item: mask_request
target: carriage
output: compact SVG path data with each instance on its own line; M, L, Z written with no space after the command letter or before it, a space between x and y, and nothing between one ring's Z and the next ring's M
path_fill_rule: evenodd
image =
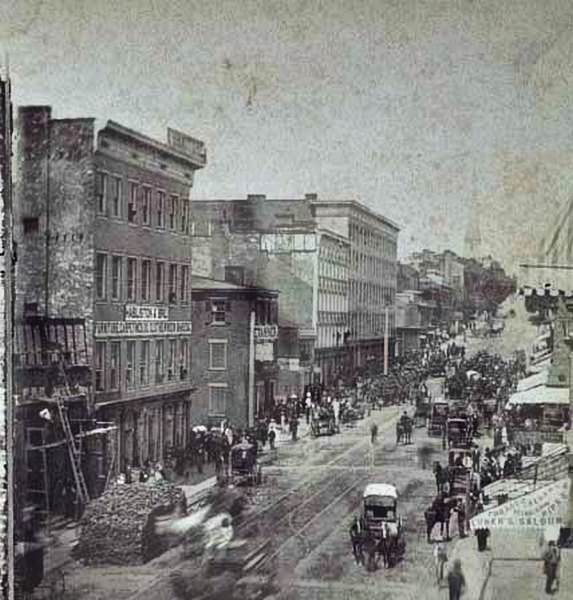
M446 423L447 439L448 447L466 448L470 447L472 442L470 429L468 425L468 421L464 418L455 417L453 418L448 418Z
M404 533L401 519L397 513L397 506L398 496L395 486L383 483L375 483L367 485L363 493L363 502L361 520L361 527L365 537L366 545L370 547L369 558L369 565L374 561L377 552L383 557L385 566L393 566L405 552L405 544Z
M425 398L421 398L417 403L414 415L414 423L415 427L423 427L425 426L430 415L431 409L430 403L429 399Z
M259 485L262 481L262 468L257 459L257 449L255 445L245 441L232 447L230 454L230 484L247 483L251 485Z
M443 428L446 424L447 418L449 411L449 406L447 401L443 399L437 399L431 404L429 421L428 424L428 436L438 436L442 435Z
M332 435L336 432L336 426L333 412L325 408L321 407L312 417L311 422L311 433L315 438L323 434Z

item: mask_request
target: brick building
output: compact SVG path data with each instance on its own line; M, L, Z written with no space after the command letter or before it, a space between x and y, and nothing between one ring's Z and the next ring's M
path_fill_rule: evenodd
M229 419L234 425L243 427L253 422L255 417L271 413L278 376L278 367L276 359L276 347L278 339L278 295L276 291L197 276L192 276L193 352L192 377L195 388L192 397L192 419L195 424L218 425L223 418Z
M115 423L119 427L109 447L100 449L108 459L113 453L120 468L147 460L161 460L167 446L184 445L190 418L192 382L190 372L191 295L190 194L195 171L207 164L204 144L173 130L168 130L168 143L162 143L111 121L96 134L93 119L52 119L50 107L21 107L18 118L16 201L14 233L19 253L16 294L16 314L83 319L87 325L87 356L92 369L90 404L100 421Z
M398 228L390 221L354 201L320 201L314 193L299 199L268 199L263 195L252 195L240 200L207 200L194 202L193 229L194 270L197 274L224 279L224 269L231 267L243 273L244 283L278 289L280 293L279 323L298 330L300 386L310 383L318 377L328 384L332 383L341 369L364 365L368 358L381 358L385 323L385 306L388 306L390 348L394 339L394 310L396 286L396 256Z

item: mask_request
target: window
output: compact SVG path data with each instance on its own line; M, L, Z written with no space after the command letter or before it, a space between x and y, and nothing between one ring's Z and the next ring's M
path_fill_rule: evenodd
M209 340L209 369L214 370L225 370L227 367L227 340Z
M95 347L95 391L103 391L105 388L105 342L96 342Z
M151 262L152 261L146 260L142 260L141 267L141 300L144 302L149 301L150 293Z
M126 354L126 384L127 388L133 388L135 384L135 379L134 374L136 355L136 342L131 340L127 341Z
M146 225L150 225L151 200L151 188L146 186L142 189L141 204L141 220L142 224Z
M157 226L159 228L165 228L165 192L161 191L157 191L156 204Z
M123 261L122 257L114 256L112 258L112 269L111 292L111 296L112 300L121 300L122 275L122 271Z
M121 347L120 342L110 342L110 373L109 378L110 390L115 391L119 389L119 385L120 379L119 375L120 371L120 353Z
M161 383L164 381L165 375L164 369L165 365L165 347L164 340L157 340L155 343L155 377L156 383Z
M142 386L149 385L149 353L150 341L145 340L140 343L140 352L139 375L139 381Z
M95 185L96 191L96 209L99 214L106 214L106 202L107 180L107 174L102 172L97 172Z
M176 224L178 208L178 197L175 195L170 196L169 219L169 227L172 231L176 229Z
M122 199L123 183L121 178L116 176L112 178L111 195L111 208L112 216L118 218L122 217Z
M226 324L226 300L213 300L211 305L212 317L212 323L217 324Z
M189 272L189 268L186 264L181 266L180 281L180 294L181 304L186 304L188 300L188 288Z
M179 369L179 376L180 380L185 380L188 378L189 366L189 340L182 338L180 340Z
M212 415L222 416L226 415L227 401L227 384L209 384L209 414Z
M180 223L180 232L186 234L188 233L188 227L189 205L189 200L182 200L181 204Z
M155 298L157 302L163 302L164 298L164 275L165 265L161 262L157 262L156 265L155 290Z
M127 301L135 301L136 297L137 266L137 260L134 258L127 258Z
M107 288L106 290L107 261L107 255L98 253L96 256L96 273L95 277L96 289L96 298L99 300L105 299Z
M171 264L169 267L169 304L176 304L177 300L177 265Z
M138 192L139 188L138 184L134 182L129 182L129 194L127 212L127 216L128 222L132 223L136 223L137 204Z
M168 343L169 344L168 349L169 347L168 354L168 366L167 375L169 381L175 379L176 359L176 339L170 339Z

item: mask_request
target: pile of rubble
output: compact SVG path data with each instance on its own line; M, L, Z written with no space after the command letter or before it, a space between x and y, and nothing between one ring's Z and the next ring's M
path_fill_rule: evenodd
M156 533L155 520L157 516L169 514L180 516L186 515L186 499L182 490L164 481L149 483L115 484L100 497L90 502L80 522L80 536L73 556L87 565L135 565L142 564L156 557L167 549L167 542Z

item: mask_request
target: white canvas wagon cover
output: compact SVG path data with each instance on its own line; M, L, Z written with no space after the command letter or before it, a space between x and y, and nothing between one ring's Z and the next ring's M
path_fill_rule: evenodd
M374 483L372 484L368 484L365 489L363 494L363 498L366 498L370 496L389 497L397 499L398 495L395 486L389 484L381 483Z

